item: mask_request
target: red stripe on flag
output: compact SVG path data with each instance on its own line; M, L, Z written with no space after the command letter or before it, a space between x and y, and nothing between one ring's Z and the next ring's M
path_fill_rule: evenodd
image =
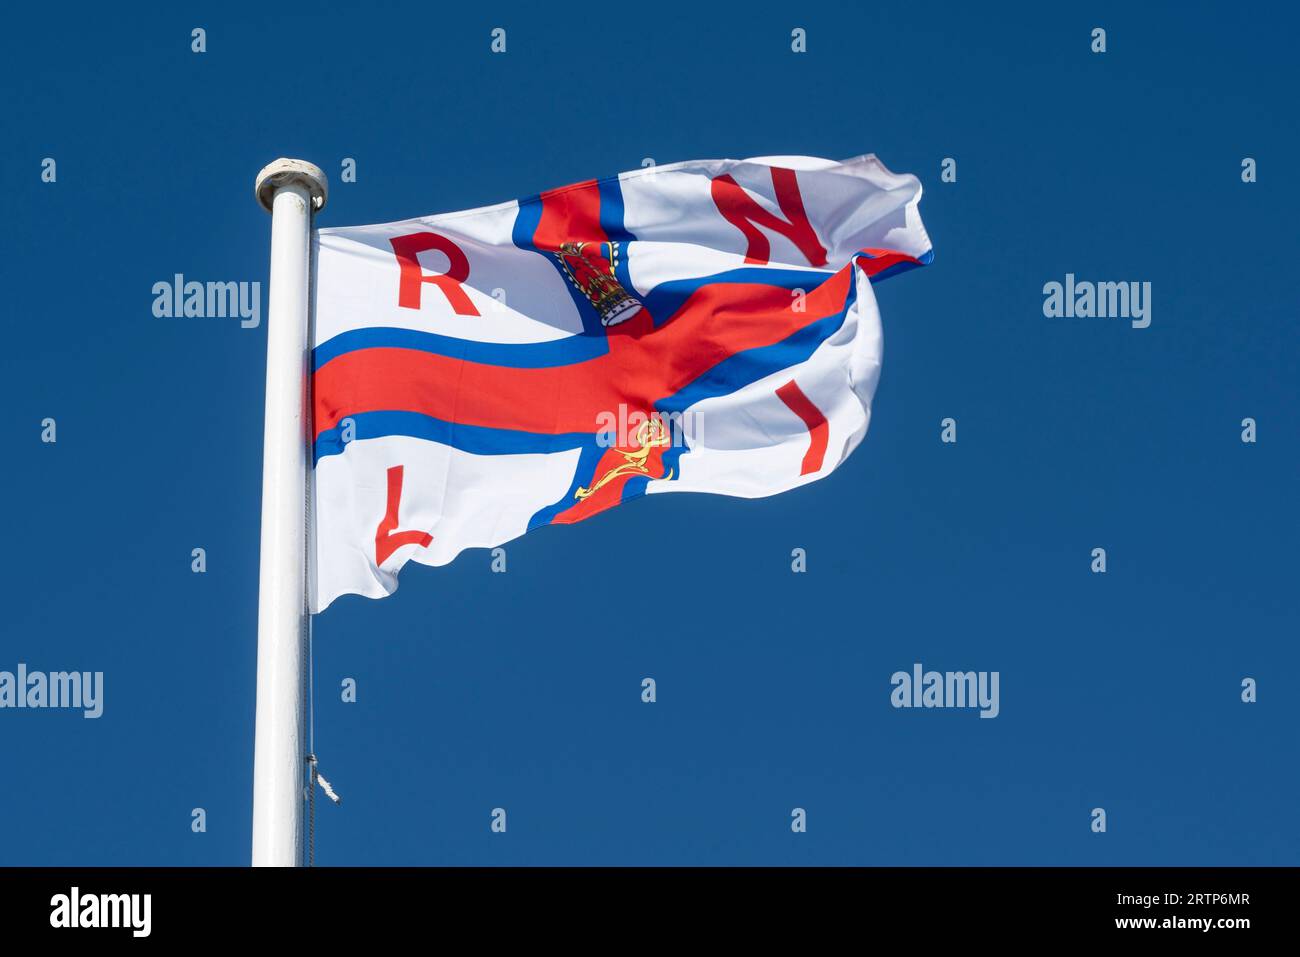
M600 413L617 412L620 405L649 414L659 399L672 395L736 352L772 345L800 329L842 309L850 277L847 267L808 293L805 312L794 312L787 288L749 284L707 285L693 294L672 321L643 335L610 335L610 353L574 365L537 368L511 368L481 364L420 351L388 347L364 349L336 357L313 375L316 435L335 427L344 416L376 410L412 411L450 422L547 434L598 431Z
M894 250L870 248L861 250L868 256L859 256L856 260L859 266L869 276L874 276L893 266L903 263L912 263L920 266L920 260L915 257Z
M810 433L810 445L804 456L800 475L805 475L817 472L822 467L828 444L828 424L823 414L808 398L793 380L792 380L776 390L777 396L797 415L803 420Z

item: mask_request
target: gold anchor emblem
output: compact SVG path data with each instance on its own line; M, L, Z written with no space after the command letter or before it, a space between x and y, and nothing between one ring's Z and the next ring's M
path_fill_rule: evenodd
M641 424L634 436L634 442L640 447L629 452L619 451L626 461L608 471L589 488L579 487L575 493L575 499L584 500L614 479L622 475L635 474L648 475L649 471L646 465L651 449L670 445L670 439L667 428L660 418L650 418ZM674 472L670 469L662 478L666 480L672 478Z

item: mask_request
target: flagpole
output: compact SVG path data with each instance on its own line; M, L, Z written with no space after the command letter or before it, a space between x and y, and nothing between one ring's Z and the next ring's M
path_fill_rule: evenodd
M304 646L306 639L308 440L308 367L312 214L325 204L328 186L324 172L308 162L281 158L263 168L257 176L255 191L259 203L272 214L264 433L253 804L252 862L253 866L296 866L301 863L304 763Z

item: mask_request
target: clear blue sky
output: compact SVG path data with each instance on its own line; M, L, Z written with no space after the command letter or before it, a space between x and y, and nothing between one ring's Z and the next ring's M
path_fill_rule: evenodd
M172 279L266 281L270 220L251 197L255 171L281 154L317 161L333 181L322 225L380 222L496 202L655 161L793 153L839 158L870 151L922 179L935 264L880 286L886 357L869 436L831 478L766 501L671 495L638 500L581 525L541 529L509 546L509 572L493 575L482 551L437 570L409 564L393 599L344 598L316 622L317 752L345 804L318 808L319 864L1297 864L1297 474L1295 25L1239 8L1193 4L962 5L738 4L322 6L313 18L226 6L12 11L1 35L5 328L0 380L5 547L0 555L0 669L103 670L105 714L0 710L0 864L244 864L249 855L265 324L154 318L151 285ZM920 661L928 668L1000 671L1001 715L891 709L889 675ZM1043 317L1042 285L1065 276L1153 283L1153 325ZM939 420L957 418L959 443L940 444ZM489 54L489 30L507 29L508 53ZM489 833L489 811L507 808L508 834ZM1090 550L1108 549L1108 574L1089 573ZM790 833L791 808L807 808L809 833ZM809 572L790 573L791 548L807 549ZM658 680L658 703L640 703L642 677ZM807 29L808 53L790 53L791 28ZM208 53L190 53L191 28L206 28ZM1089 52L1094 26L1108 30L1108 53ZM1259 703L1239 701L1245 676L1258 679ZM343 157L357 159L358 182L338 181ZM1090 810L1107 809L1108 833L1090 832ZM43 418L57 419L58 444L40 443ZM207 574L190 573L192 548L207 549ZM958 182L940 183L942 158L958 160ZM1245 416L1258 420L1259 442L1239 441ZM359 702L340 702L343 678L358 680ZM1241 183L1245 156L1259 161L1259 182ZM41 183L42 158L57 159L57 183ZM194 807L207 809L207 833L190 832Z

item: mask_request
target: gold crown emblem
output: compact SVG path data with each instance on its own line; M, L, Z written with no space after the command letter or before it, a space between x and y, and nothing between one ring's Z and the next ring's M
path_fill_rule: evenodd
M618 242L593 243L568 241L561 244L555 255L569 279L586 297L596 310L604 327L612 326L631 318L641 307L641 302L629 294L616 277L619 249Z

